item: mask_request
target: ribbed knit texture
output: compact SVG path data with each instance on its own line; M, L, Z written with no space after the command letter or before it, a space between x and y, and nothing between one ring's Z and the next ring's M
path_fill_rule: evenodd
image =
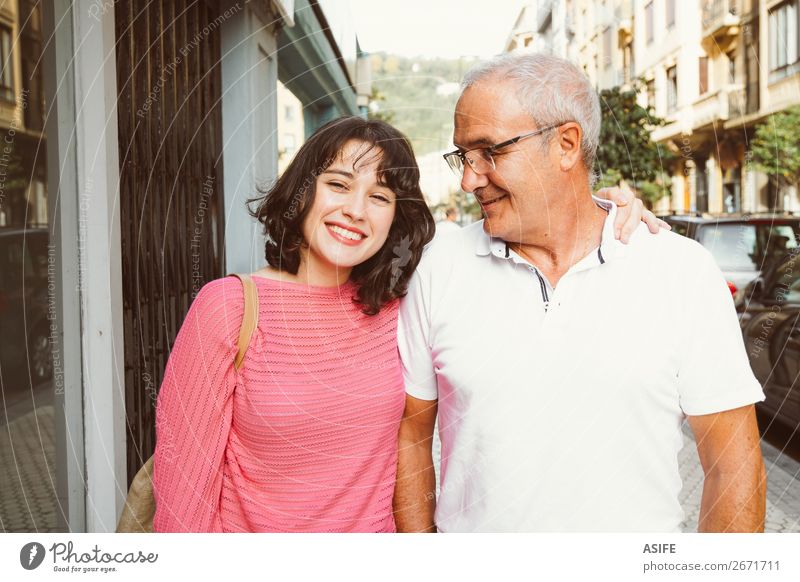
M153 529L164 532L394 532L392 503L397 457L397 435L405 398L396 340L397 302L386 307L377 316L365 316L351 299L356 288L351 284L331 289L254 277L260 295L259 324L252 337L243 367L238 373L233 365L243 313L243 294L240 280L231 277L207 283L196 297L175 341L158 398L154 482L157 507Z

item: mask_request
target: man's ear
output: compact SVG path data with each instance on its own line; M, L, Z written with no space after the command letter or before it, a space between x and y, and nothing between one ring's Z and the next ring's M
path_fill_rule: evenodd
M574 122L569 122L560 126L557 130L557 144L560 150L561 160L560 158L561 171L570 171L582 158L581 146L582 130L579 124Z

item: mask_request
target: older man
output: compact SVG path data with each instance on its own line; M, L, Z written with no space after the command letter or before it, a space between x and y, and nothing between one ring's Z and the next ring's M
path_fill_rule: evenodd
M682 422L686 417L695 436L705 478L700 517L700 531L762 531L765 507L765 476L752 404L764 396L749 367L730 293L710 254L693 241L665 231L650 236L641 225L626 246L614 239L615 204L591 196L592 167L599 137L600 109L595 91L575 65L550 55L500 56L468 72L455 114L455 152L445 157L462 176L462 189L473 192L484 210L484 221L435 242L425 254L400 311L399 336L406 381L407 403L401 430L395 509L399 531L679 531L684 515L678 500L681 483L676 456L682 445ZM437 409L442 446L441 489L437 504L430 446Z

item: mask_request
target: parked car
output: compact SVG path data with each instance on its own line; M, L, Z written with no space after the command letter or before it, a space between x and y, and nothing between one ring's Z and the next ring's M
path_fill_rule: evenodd
M742 289L759 276L765 264L777 257L782 257L789 251L800 246L800 217L788 214L770 213L763 214L714 216L706 214L688 215L669 215L660 217L671 225L674 232L696 240L710 251L725 276L732 293Z
M762 273L737 296L736 304L746 348L752 369L764 389L766 400L758 405L759 414L767 420L760 422L762 429L775 429L784 435L781 449L794 437L795 444L792 448L797 455L797 444L800 430L800 247L794 251L768 261Z
M43 228L0 228L0 331L0 366L5 390L23 390L29 388L29 381L35 385L50 378L52 374L52 362L49 333L47 284L48 252L48 231Z

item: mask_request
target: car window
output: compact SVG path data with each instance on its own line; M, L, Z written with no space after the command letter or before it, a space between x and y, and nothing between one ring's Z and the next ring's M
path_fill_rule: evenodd
M800 303L800 257L793 255L779 267L771 281L772 285L766 296L776 302Z
M758 225L758 248L761 249L761 257L768 259L772 259L785 256L790 250L798 247L798 236L795 228L788 224L774 224L772 225Z
M22 264L23 260L21 238L17 236L2 236L0 239L0 272L2 272L2 278L0 281L0 286L4 292L9 292L18 291L22 286Z
M38 280L43 280L47 278L48 258L47 237L34 234L25 237L26 256L25 257L25 270L24 272L26 279L32 278Z
M698 241L711 252L721 270L726 271L746 271L759 270L756 263L757 257L757 245L756 226L752 224L723 223L703 225L698 230Z
M672 227L672 231L682 236L686 236L688 231L688 223L684 222L675 221L671 221L667 220L666 222Z
M705 224L698 228L698 241L712 252L717 263L723 271L753 271L760 270L771 261L782 258L791 250L800 246L800 237L797 224L784 224L752 222L750 223L735 223Z

